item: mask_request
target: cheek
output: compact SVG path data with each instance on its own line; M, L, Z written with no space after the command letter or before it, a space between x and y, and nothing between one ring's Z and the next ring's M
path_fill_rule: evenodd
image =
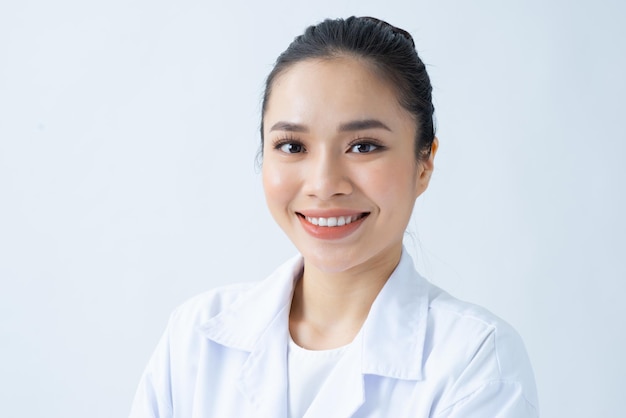
M416 165L411 162L396 161L392 163L382 164L363 173L360 180L361 187L366 193L382 207L394 207L396 211L403 205L408 206L412 206L416 197L417 179L417 170Z
M284 206L291 198L294 191L294 177L289 175L284 169L280 169L274 164L268 162L263 164L262 173L262 178L264 191L266 200L269 207L272 212L281 206Z

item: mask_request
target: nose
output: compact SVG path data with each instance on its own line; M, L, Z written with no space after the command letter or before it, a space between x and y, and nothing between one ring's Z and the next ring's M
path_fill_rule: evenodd
M310 157L305 176L305 183L304 190L307 195L313 197L323 200L328 200L335 197L352 193L353 187L349 177L349 171L347 166L341 155L335 155L329 152L325 152Z

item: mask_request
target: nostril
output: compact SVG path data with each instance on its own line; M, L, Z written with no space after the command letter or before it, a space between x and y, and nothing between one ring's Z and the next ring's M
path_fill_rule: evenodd
M325 170L321 173L316 173L312 170L308 172L308 177L305 190L307 195L325 199L335 196L344 195L352 193L353 187L351 181L344 175L336 170Z

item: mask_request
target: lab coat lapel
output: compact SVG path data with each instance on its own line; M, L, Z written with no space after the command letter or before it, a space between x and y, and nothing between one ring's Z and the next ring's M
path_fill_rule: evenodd
M360 333L348 348L337 365L324 384L305 414L303 418L315 418L319 417L330 418L344 418L351 417L356 411L365 401L364 390L364 377L362 371L362 359L361 355L362 347L362 338Z
M249 352L249 356L242 365L237 382L238 389L249 404L254 415L261 417L284 418L288 416L288 376L287 371L288 319L295 280L302 275L302 259L299 255L285 263L270 276L217 315L204 323L200 328L205 336L216 343L232 349Z
M422 368L425 344L429 301L426 283L413 267L413 261L404 248L401 260L374 302L361 331L363 335L363 373L405 380L420 380L424 377Z
M239 389L254 407L255 416L283 418L288 416L288 401L287 397L288 391L287 356L288 334L288 319L289 309L287 305L269 326L246 361L243 366L238 384Z

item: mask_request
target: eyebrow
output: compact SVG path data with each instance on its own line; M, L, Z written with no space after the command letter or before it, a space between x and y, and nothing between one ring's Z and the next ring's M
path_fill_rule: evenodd
M385 124L379 120L375 119L366 119L362 120L357 120L344 123L340 125L338 131L341 132L355 131L373 129L383 129L391 132L391 129ZM304 125L282 121L279 121L270 128L270 132L278 130L279 131L298 132L305 133L309 132L308 128Z
M345 123L339 126L339 132L353 131L373 129L383 129L391 132L391 129L387 125L380 121L375 119L366 119L362 120L358 120Z
M288 122L280 121L276 123L270 128L270 132L278 130L278 131L301 132L308 132L308 127L307 129L304 125Z

